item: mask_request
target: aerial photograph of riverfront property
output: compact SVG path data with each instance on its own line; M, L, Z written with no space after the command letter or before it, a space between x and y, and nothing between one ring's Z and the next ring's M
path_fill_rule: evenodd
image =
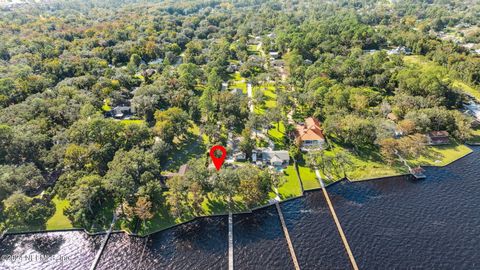
M480 270L480 0L0 0L0 270L359 270Z

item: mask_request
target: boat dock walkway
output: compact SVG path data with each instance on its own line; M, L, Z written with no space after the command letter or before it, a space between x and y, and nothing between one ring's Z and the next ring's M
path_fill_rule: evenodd
M228 219L228 270L232 270L234 269L233 266L233 216L231 212L229 212Z
M8 227L7 229L3 231L0 235L0 240L2 240L4 236L8 231Z
M279 205L278 200L275 204L281 223L287 242L290 253L296 270L300 270L299 264L297 259L293 245L291 241L287 227L284 219L283 214Z
M338 218L334 209L331 201L325 187L324 183L318 170L319 169L315 169L315 172L318 180L321 186L323 193L328 205L341 238L348 255L351 263L354 270L358 270L359 269L348 242L345 235Z
M397 150L395 150L395 153L398 157L400 161L404 163L411 175L417 179L422 179L426 178L426 175L424 173L424 169L420 167L421 166L415 168L411 168L405 159L399 154Z
M110 225L110 227L102 243L100 248L95 257L91 267L90 266L90 270L95 270L99 262L104 249L105 249L106 245L113 230L114 225L116 220L116 214L114 213L112 221Z

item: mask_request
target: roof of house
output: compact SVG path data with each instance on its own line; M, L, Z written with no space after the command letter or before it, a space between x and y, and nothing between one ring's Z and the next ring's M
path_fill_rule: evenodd
M188 165L186 164L182 164L184 165L181 165L178 171L178 175L182 175L181 176L185 175L185 173L186 173L188 169Z
M449 135L448 131L433 131L429 133L428 132L428 136L431 138L450 137L449 136Z
M387 118L393 121L397 121L398 120L398 116L396 114L392 113L388 113Z
M316 118L310 117L305 119L305 124L296 126L297 136L297 138L303 141L306 140L323 140L325 139L321 128L320 122Z
M274 151L268 150L263 152L262 153L262 158L265 160L270 160L271 162L276 161L289 161L290 159L288 151L284 150L280 150Z
M187 171L188 171L188 165L186 164L182 164L184 165L181 165L178 171L179 172L170 172L165 174L164 177L169 178L171 178L175 176L184 176Z

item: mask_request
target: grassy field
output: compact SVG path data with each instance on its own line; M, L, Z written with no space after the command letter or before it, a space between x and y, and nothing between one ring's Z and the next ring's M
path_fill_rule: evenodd
M144 120L136 119L124 119L119 121L122 121L120 122L126 125L138 124L139 125L144 124L145 122Z
M380 154L376 152L364 152L357 155L349 151L345 150L353 165L351 167L346 173L349 179L353 181L364 180L375 178L400 175L409 173L407 168L402 163L398 162L392 165L386 164ZM417 159L413 159L407 160L410 166L445 166L472 152L472 150L465 145L455 142L449 145L435 146L429 146L427 150L427 154ZM334 149L326 151L331 153L338 151L343 147L336 145ZM342 177L338 174L333 176L329 175L328 178L332 181Z
M472 133L473 137L469 140L468 139L468 143L476 144L480 144L480 128L476 128L478 129L474 129Z
M277 96L275 92L276 90L272 83L266 83L259 86L256 86L252 88L253 93L252 93L255 97L255 92L258 91L263 91L264 95L265 103L263 106L255 105L254 112L258 114L264 114L266 109L272 108L276 107L276 96Z
M284 141L285 137L285 128L282 122L274 123L274 127L269 130L268 131L268 136L275 144L275 150L287 150L287 146L286 146Z
M164 169L174 172L176 172L180 166L188 162L190 159L199 158L205 155L207 150L205 145L208 143L208 139L205 135L201 134L199 127L192 122L192 125L189 130L189 134L186 139L180 141L176 139L175 140L176 143L168 160Z
M303 164L299 163L299 166L298 166L301 179L302 179L303 186L305 190L319 188L320 186L319 182L314 171L308 167L307 167Z
M295 171L295 169L293 165L289 165L284 171L286 179L286 183L278 189L279 193L281 199L284 199L292 197L299 196L302 194L301 187Z
M245 78L242 77L239 72L235 72L231 77L231 79L229 85L229 89L232 90L236 88L240 88L245 95L247 94L247 89L246 82Z
M252 44L251 44L247 46L247 50L249 55L259 55L260 53L260 51L258 49L258 45Z
M344 151L350 159L351 163L353 164L349 170L347 170L346 174L349 179L353 181L390 176L399 175L407 173L407 169L400 164L396 164L392 166L386 164L380 154L376 152L371 152L367 151L359 153L358 155L351 152L345 149ZM332 176L326 177L332 181L336 180L342 177L342 172L337 172L337 174ZM330 151L334 152L339 150L343 148L337 146L337 147Z
M55 205L56 210L54 215L47 221L46 225L46 229L49 230L67 229L73 227L70 221L64 214L64 209L69 206L69 204L68 200L60 200L56 195L52 200L52 201Z
M409 160L410 163L417 166L444 166L449 164L467 155L473 151L470 148L462 144L455 142L449 145L433 146L428 147L428 154L419 158L415 160Z
M110 101L109 99L105 99L104 102L104 104L102 106L102 110L106 112L110 111L111 110Z

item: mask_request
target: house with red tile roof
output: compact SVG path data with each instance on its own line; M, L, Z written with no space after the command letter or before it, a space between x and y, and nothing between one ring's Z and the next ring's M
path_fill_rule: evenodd
M305 119L305 124L297 124L296 129L296 140L302 151L317 150L323 148L324 142L325 144L325 139L322 131L320 122L316 118L310 117Z

